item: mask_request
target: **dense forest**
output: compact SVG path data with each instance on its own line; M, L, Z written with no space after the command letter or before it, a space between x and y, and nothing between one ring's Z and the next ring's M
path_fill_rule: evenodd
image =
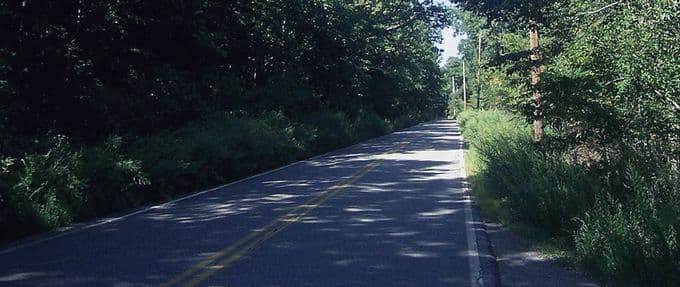
M680 131L680 2L667 0L650 0L468 1L454 1L460 7L454 13L456 30L467 35L461 45L461 58L450 59L442 72L449 90L452 76L460 86L462 79L462 61L466 63L467 103L464 111L462 88L449 98L449 113L459 119L471 149L468 160L480 204L487 213L544 244L549 243L554 254L586 269L592 275L604 281L616 281L616 285L674 286L680 279Z
M446 114L459 120L469 149L467 161L476 196L485 214L524 233L600 280L624 285L673 286L680 278L680 12L678 0L453 0L451 5L434 0L354 0L227 1L193 0L140 1L0 1L0 167L0 242L192 192L322 153ZM451 24L461 36L460 56L438 66L441 29Z
M161 200L251 174L443 115L447 99L443 94L435 42L439 41L441 28L451 22L450 11L432 1L341 1L337 0L247 1L174 0L164 1L1 1L0 22L3 32L0 47L0 227L3 241L127 208Z

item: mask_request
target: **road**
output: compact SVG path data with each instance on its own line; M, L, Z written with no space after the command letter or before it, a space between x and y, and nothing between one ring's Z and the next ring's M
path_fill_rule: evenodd
M439 120L426 123L228 185L160 205L139 210L120 217L101 220L60 232L53 232L3 248L0 252L0 286L478 286L481 272L476 233L473 228L474 214L465 193L462 142L455 121Z

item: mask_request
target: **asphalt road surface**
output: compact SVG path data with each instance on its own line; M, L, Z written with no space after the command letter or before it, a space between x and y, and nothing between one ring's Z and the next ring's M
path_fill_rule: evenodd
M65 231L49 233L0 249L0 286L478 286L481 269L470 204L465 193L462 147L459 131L454 121L438 120L420 125L228 185L160 205L139 210L120 217L101 220Z

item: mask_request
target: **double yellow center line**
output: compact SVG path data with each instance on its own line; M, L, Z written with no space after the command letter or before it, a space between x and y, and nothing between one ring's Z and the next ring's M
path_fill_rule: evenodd
M185 287L196 286L217 272L241 258L245 254L261 245L275 235L280 232L293 223L298 221L311 211L333 196L349 186L369 172L381 164L384 158L379 158L369 163L356 173L336 184L321 192L317 196L302 204L297 206L287 213L271 221L262 227L257 229L223 249L197 263L189 269L177 275L159 286L166 287L178 285ZM402 142L392 149L382 154L381 156L393 153L405 146L409 142Z

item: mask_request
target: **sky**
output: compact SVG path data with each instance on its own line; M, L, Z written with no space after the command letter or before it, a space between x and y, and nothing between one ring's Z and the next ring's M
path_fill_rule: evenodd
M454 36L454 31L450 26L442 30L443 42L436 45L439 49L443 50L441 55L439 64L442 66L444 65L449 57L455 57L459 55L458 50L458 46L462 38L466 38L463 36ZM447 0L437 0L436 3L443 4L447 4Z
M459 55L458 50L458 46L460 42L464 37L459 35L454 37L453 33L454 33L453 29L450 26L442 30L443 42L436 45L439 49L443 50L440 59L440 65L444 65L449 57L455 57Z

